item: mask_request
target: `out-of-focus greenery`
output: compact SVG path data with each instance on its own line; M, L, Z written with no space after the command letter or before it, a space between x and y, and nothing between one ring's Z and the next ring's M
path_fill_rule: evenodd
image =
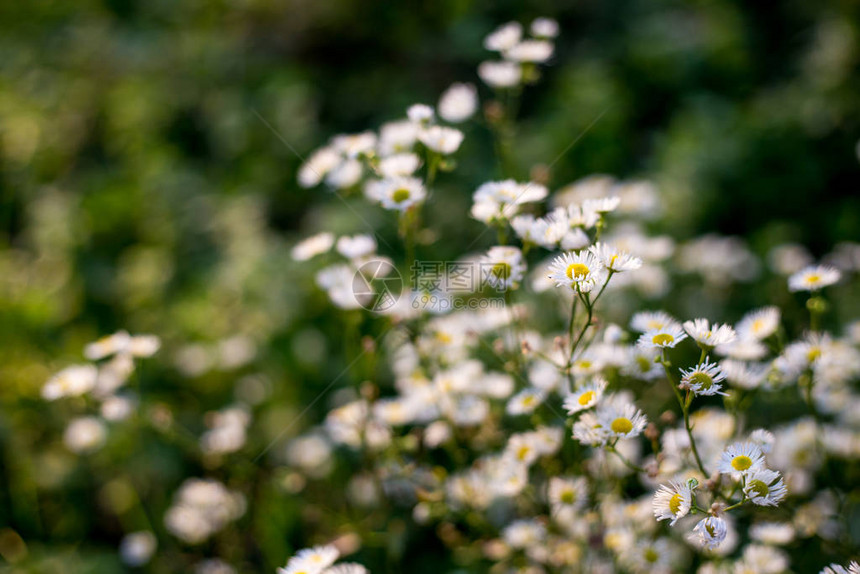
M125 532L153 527L161 544L149 572L184 572L200 557L220 555L245 572L273 572L295 549L352 529L365 536L361 559L380 571L397 571L394 562L407 555L402 572L445 570L435 538L412 535L400 517L350 508L324 481L298 492L280 470L284 441L317 421L340 387L357 388L375 365L353 364L319 402L312 403L349 364L367 321L344 334L344 319L313 286L309 271L289 260L289 246L308 229L364 233L367 221L390 239L397 229L358 199L349 207L319 190L301 190L294 181L300 158L338 132L358 131L401 116L412 102L432 103L452 81L477 81L475 67L489 56L480 43L500 23L550 15L562 24L557 53L540 84L525 94L514 169L525 180L532 165L550 165L553 188L594 172L656 181L668 208L666 223L678 239L710 231L744 236L759 255L781 240L799 242L821 255L839 241L860 238L860 168L855 148L860 132L860 4L844 1L752 3L717 0L706 2L381 2L241 0L232 2L50 1L0 3L0 497L0 552L12 572L122 572L115 548ZM156 358L143 361L131 385L148 401L139 423L111 436L106 448L87 458L69 454L60 440L69 413L40 399L40 387L55 370L80 361L83 344L121 328L160 335L164 346ZM214 476L247 495L248 513L201 550L184 547L165 533L162 515L185 476ZM429 206L445 234L438 256L457 256L481 228L465 218L474 186L500 175L484 128L469 127L460 171L469 185L442 190L445 206ZM253 405L255 421L246 448L224 461L200 456L194 437L206 428L203 414L236 400ZM346 461L334 476L350 474Z

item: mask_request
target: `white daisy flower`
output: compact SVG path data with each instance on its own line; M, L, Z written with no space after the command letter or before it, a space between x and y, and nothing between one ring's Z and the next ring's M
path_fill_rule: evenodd
M737 332L740 339L744 339L749 338L758 340L762 340L766 339L775 333L779 326L781 314L777 307L772 306L759 309L746 314L737 325Z
M530 31L533 36L540 38L553 38L557 36L559 32L559 26L557 21L550 18L542 17L534 19L530 26Z
M589 251L582 251L578 253L568 252L556 257L551 264L549 278L555 281L557 286L578 286L582 292L589 292L598 281L602 281L604 277L603 267L598 259ZM586 287L585 291L581 287Z
M484 40L484 46L487 50L500 52L505 51L510 49L519 43L522 37L522 26L516 22L510 22L499 27L487 36Z
M620 198L616 196L610 197L585 199L583 202L583 210L603 214L612 212L616 210L620 204Z
M720 362L720 366L728 381L734 386L748 390L755 389L761 386L765 380L770 369L770 365L764 364L751 363L731 359L727 359Z
M425 104L414 104L407 109L407 117L412 123L425 124L433 120L435 114L433 108Z
M448 155L457 151L463 141L464 135L461 131L453 128L442 126L431 126L419 132L418 138L426 147L434 151L443 155Z
M304 239L295 245L291 251L292 258L296 261L306 261L320 254L328 252L334 244L335 239L333 234L328 232L323 232Z
M779 472L764 468L750 472L746 477L745 485L743 489L746 496L755 504L761 506L776 506L784 499L787 494L787 489Z
M378 144L379 152L381 156L388 156L397 153L407 152L411 151L416 141L420 126L408 120L401 120L399 121L386 123L381 126Z
M688 337L683 331L680 326L670 324L665 327L647 331L641 335L637 342L637 345L648 348L673 348L681 341Z
M98 374L98 369L93 365L78 365L67 367L54 375L46 382L42 389L42 397L47 400L55 400L59 398L68 396L72 397L82 395L88 392L94 388L97 382Z
M773 522L760 522L751 526L749 530L750 537L754 540L761 542L768 545L779 546L790 543L795 538L795 529L793 525L789 523Z
M340 554L336 547L332 545L324 545L303 549L297 552L295 556L288 561L287 566L288 570L293 564L300 564L312 572L319 572L330 566L336 561Z
M703 546L709 549L715 549L725 540L728 531L726 523L724 519L716 516L709 516L702 520L695 526L693 530L698 536L699 540Z
M522 80L522 70L519 64L514 62L500 61L485 61L480 64L478 68L478 75L487 85L493 88L509 88L519 85Z
M511 415L530 414L543 402L546 396L545 392L539 389L533 388L528 388L522 390L511 398L507 404L506 408L506 412Z
M569 226L563 210L556 210L545 217L536 219L530 215L523 215L516 217L512 221L512 226L517 230L516 223L522 231L518 233L524 241L528 241L549 249L555 248L569 230ZM586 245L588 240L586 236Z
M724 324L718 324L710 325L707 319L701 318L692 321L687 321L683 323L684 330L695 340L702 346L712 348L718 345L725 345L729 344L735 340L737 336L734 330L731 326Z
M337 241L336 249L340 254L349 259L354 259L374 253L377 248L377 243L374 237L368 234L361 234L353 236L342 236Z
M609 402L604 405L600 406L596 412L597 419L606 434L611 438L627 439L637 436L643 431L647 423L647 420L644 414L632 404L618 404L613 402Z
M483 273L483 278L492 286L500 290L516 287L525 275L526 267L522 254L519 248L508 246L496 246L491 248L481 261L481 266Z
M507 544L513 548L523 549L533 545L542 543L546 537L546 527L540 522L535 519L521 519L513 522L504 529L502 533L502 537Z
M535 243L539 244L533 231L538 220L531 214L525 214L514 217L510 222L511 226L518 237L524 242Z
M748 544L744 548L741 560L735 563L734 570L734 574L782 574L789 570L789 558L784 552L774 547L757 544Z
M335 189L344 189L349 188L357 184L361 178L363 173L362 165L360 161L354 159L350 159L343 162L329 172L325 178L325 183L329 186Z
M709 396L717 394L728 396L727 393L721 392L722 385L720 383L726 379L726 375L721 370L717 363L708 363L708 356L705 361L699 364L695 367L687 370L681 370L682 375L681 384L686 386L697 396Z
M756 444L752 442L737 442L726 448L721 455L718 467L719 472L726 474L736 475L740 474L744 475L748 475L763 468L765 463L763 454L760 447Z
M579 206L581 205L572 204L567 207L567 215L571 227L580 227L586 229L591 229L596 225L600 218L598 213L592 209L587 209L585 205Z
M658 521L670 519L670 525L674 526L677 521L688 514L692 505L692 490L689 484L671 480L669 486L663 485L660 488L655 494L652 501L652 507L654 515Z
M657 329L663 329L672 326L676 326L680 328L680 323L673 317L664 311L645 311L634 314L629 325L634 331L645 332Z
M583 410L589 409L599 402L607 386L607 381L601 377L595 377L591 382L583 386L567 397L564 401L563 406L566 410L571 415Z
M488 182L481 185L473 194L473 199L476 203L490 201L504 206L511 205L518 205L540 201L547 197L548 189L544 186L533 182L519 183L512 179Z
M330 567L323 571L322 574L369 574L369 570L361 564L355 563L341 563Z
M448 88L441 96L438 105L438 112L440 117L449 122L454 123L460 123L470 118L476 112L478 105L478 100L477 91L474 85L462 83L455 83Z
M88 453L96 451L103 446L107 438L107 428L100 418L93 416L84 416L72 420L67 427L62 438L68 449L76 453Z
M559 242L559 246L564 250L579 250L587 246L591 243L591 240L585 232L581 228L578 227L566 230Z
M841 277L841 272L836 268L826 265L811 265L795 273L789 277L788 282L789 291L795 292L800 291L817 291L823 288L837 283Z
M638 269L642 264L642 260L625 252L620 251L605 243L599 242L589 249L598 259L605 268L616 273Z
M637 379L648 381L652 381L664 377L663 367L654 360L660 355L656 348L636 346L630 346L627 351L627 359L622 369L625 374Z
M397 153L382 158L379 163L378 170L379 174L384 178L411 177L421 164L420 158L415 153Z
M365 192L368 198L379 202L384 208L392 210L403 211L423 201L426 196L426 191L422 182L416 178L406 177L408 178L394 178L371 182L366 187Z
M377 142L377 135L369 130L358 134L347 134L335 136L332 140L332 146L349 159L353 159L363 154L367 154L373 150Z
M775 437L773 433L765 429L760 428L753 431L750 435L749 439L760 447L763 453L768 454L772 449L775 441Z
M580 509L585 506L588 500L588 489L586 479L582 477L571 478L553 477L549 479L548 490L548 500L554 509L565 508L570 508L575 510Z
M544 40L525 40L512 47L504 53L505 60L524 63L539 63L546 62L552 55L554 51L554 46L551 42Z
M819 574L860 574L860 564L854 561L849 563L847 568L837 564L833 563L823 569Z
M574 424L572 431L572 437L584 445L595 446L600 446L604 445L608 442L609 436L594 412L584 412Z
M343 160L341 153L330 147L325 147L317 150L303 163L299 169L297 178L300 186L306 188L314 187L320 183L328 173L340 165Z
M504 456L511 458L524 465L529 466L535 462L542 453L537 442L539 438L533 433L518 433L512 435L507 444L504 452Z

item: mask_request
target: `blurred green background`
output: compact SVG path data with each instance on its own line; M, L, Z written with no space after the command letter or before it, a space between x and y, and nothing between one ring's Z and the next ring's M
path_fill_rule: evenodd
M201 550L190 550L162 535L152 572L184 571L200 556L221 555L248 571L270 572L294 550L344 525L310 502L313 492L290 493L280 475L278 448L256 457L351 361L340 315L313 286L310 271L290 261L289 248L297 238L320 229L354 233L368 231L351 210L324 190L301 190L294 181L301 158L339 132L361 131L400 117L412 102L431 103L454 81L479 82L474 69L486 58L481 39L503 22L549 15L562 25L557 51L540 84L526 91L516 145L518 177L527 180L532 165L549 164L585 129L586 135L551 168L553 189L595 172L655 181L667 206L661 228L680 239L708 232L743 236L760 256L779 241L799 242L820 257L841 240L860 240L860 2L847 0L752 3L736 1L525 2L171 1L35 1L0 3L0 435L0 555L19 559L14 572L122 572L115 548L124 531L150 526L163 535L162 514L183 477L210 475L242 488L250 507L242 521ZM73 406L45 405L38 392L51 373L80 360L84 343L119 329L158 334L165 343L157 358L144 362L134 379L151 419L168 413L169 433L137 424L112 437L105 449L83 461L63 449L60 437ZM468 125L457 184L441 183L445 205L430 206L447 239L436 253L453 258L482 228L464 218L475 186L500 175L486 128ZM247 447L227 461L209 461L183 442L206 429L202 414L238 400L255 406L255 421ZM353 207L394 244L395 228L382 214L355 198ZM326 396L280 438L293 436L319 419L328 404ZM404 529L380 516L368 518L371 530ZM430 552L438 541L414 539L398 543ZM146 503L143 515L128 495L129 484ZM362 374L349 372L341 386L356 386ZM24 559L12 531L27 545ZM381 560L368 549L369 566Z

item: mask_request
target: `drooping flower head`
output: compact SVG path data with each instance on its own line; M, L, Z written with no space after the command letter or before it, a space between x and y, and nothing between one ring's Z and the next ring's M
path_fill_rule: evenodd
M684 483L676 481L670 481L669 486L661 485L660 489L655 493L652 503L653 512L657 520L670 520L670 525L674 526L677 521L688 514L691 508L692 502L692 489L689 483Z
M744 493L754 504L761 506L776 506L784 499L787 494L787 489L779 472L769 469L763 468L747 474L745 482Z
M699 540L705 548L714 549L718 547L726 538L728 530L725 520L723 518L715 516L709 516L702 520L694 527L694 531L698 536Z
M690 369L681 371L682 374L681 383L691 390L696 396L709 396L717 394L727 396L727 393L721 392L722 385L721 384L727 377L716 363L709 363L707 356L705 361Z

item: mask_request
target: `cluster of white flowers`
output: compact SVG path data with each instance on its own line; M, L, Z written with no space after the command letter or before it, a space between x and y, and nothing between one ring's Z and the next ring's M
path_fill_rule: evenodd
M242 405L235 405L214 413L209 413L208 422L211 428L201 436L200 441L201 450L205 453L212 454L225 454L235 452L242 448L246 441L247 428L251 421L251 417L246 407Z
M173 504L165 514L164 521L168 530L184 542L190 544L200 544L222 529L229 523L245 514L246 504L243 494L228 489L224 484L212 479L187 479L175 494Z
M298 182L304 187L314 187L324 182L330 188L347 191L363 185L365 196L387 209L403 212L422 203L428 192L423 181L415 175L425 166L428 181L432 181L437 169L448 169L448 158L458 150L464 136L460 130L437 122L437 117L451 124L461 123L472 117L477 110L478 100L476 88L470 84L455 83L441 96L437 109L425 104L414 104L406 110L406 118L383 124L377 133L370 131L351 135L345 134L334 136L328 145L313 152L299 170ZM324 235L319 237L318 245L325 245Z
M514 88L525 83L534 83L539 77L534 65L548 62L554 52L553 40L559 33L558 22L548 18L538 18L532 22L529 28L530 37L524 37L523 26L517 22L510 22L501 26L486 37L483 44L486 49L500 54L502 60L483 62L478 69L478 74L487 85L496 89L505 89Z
M124 330L86 345L84 355L91 363L69 366L56 373L42 386L42 397L49 401L78 397L89 397L97 404L98 414L81 415L68 423L64 435L64 442L71 451L78 453L91 453L101 448L107 440L108 428L106 423L124 420L132 414L136 401L135 395L120 392L135 370L134 358L150 357L160 349L160 340L152 335L130 335Z
M383 500L410 513L416 525L434 526L442 542L497 564L495 572L555 571L665 573L696 570L699 574L782 573L791 568L787 545L816 538L835 543L844 532L836 489L815 483L829 461L860 458L860 322L851 323L840 335L822 329L829 306L825 293L860 269L860 247L848 243L816 263L803 248L787 243L769 254L783 308L767 304L727 323L715 323L698 287L716 290L753 281L767 269L740 238L709 235L678 243L667 235L648 235L646 225L664 213L660 192L649 181L621 181L599 173L552 190L546 183L501 178L481 184L472 194L471 216L497 235L493 245L456 261L478 264L483 284L505 295L504 308L466 309L445 305L412 306L421 289L448 303L452 293L406 285L381 312L386 335L378 341L362 340L364 352L384 358L394 385L369 379L335 393L323 422L290 439L277 462L285 466L279 485L292 494L333 474L338 451L349 451L357 468L343 491L352 506L369 509ZM358 193L396 215L406 254L402 277L410 273L423 205L431 199L437 173L451 170L465 134L449 125L467 121L480 108L476 87L457 83L444 92L436 107L413 104L404 118L363 133L337 136L310 156L298 173L299 184ZM45 384L42 397L99 408L70 422L62 438L73 452L94 452L108 440L108 422L126 419L134 411L136 396L120 392L134 370L134 359L154 354L159 339L120 332L87 346L85 356L96 363L66 367ZM293 246L292 259L314 267L316 283L340 309L369 308L372 282L387 279L399 266L371 234L340 235L324 230ZM193 478L182 483L163 519L169 532L188 545L202 544L245 514L245 497L217 480ZM481 64L478 75L493 88L518 88L537 79L537 65L551 59L559 24L541 17L530 24L528 38L520 24L508 23L486 37L485 46L503 59ZM239 400L206 414L204 431L188 442L209 470L241 455L254 422L251 406ZM209 345L193 344L179 349L175 362L186 376L246 365L257 353L256 339L239 334ZM367 574L364 565L337 562L343 548L336 543L299 550L277 574ZM159 547L153 532L128 533L119 549L125 564L144 566ZM686 282L692 303L684 321L646 304L671 292L673 281ZM756 411L777 397L795 410L759 418ZM235 573L227 563L214 559L198 563L196 573ZM810 321L797 329L802 311L788 309L793 296L804 300ZM859 573L854 561L847 568L832 563L822 573ZM154 409L157 426L171 427L170 411ZM473 284L462 296L481 299L487 294ZM778 421L759 429L760 418Z
M649 236L641 222L655 220L663 211L659 192L650 183L594 174L552 192L544 183L505 179L486 182L474 191L470 215L496 233L499 241L478 258L486 284L509 295L506 310L398 313L383 346L394 376L393 396L374 386L330 411L323 426L294 441L295 446L307 444L312 456L290 455L293 467L315 479L332 467L330 443L360 450L378 462L354 478L349 491L359 504L372 504L380 495L411 508L415 522L449 528L465 515L481 525L483 554L503 571L577 568L588 572L683 572L697 554L701 572L786 572L791 562L782 547L800 538L837 536L832 495L814 490L815 475L827 457L851 459L860 455L860 397L851 384L860 376L860 322L850 325L842 339L819 329L827 305L823 293L858 262L850 245L818 265L795 250L774 256L787 279L782 292L809 291L810 329L792 342L778 306L755 308L734 323L715 323L703 317L680 321L665 311L625 308L605 314L629 318L629 329L603 319L604 294L629 304L628 289L649 300L669 293L674 269L692 280L717 289L757 279L764 266L740 238L709 235L680 243L665 235ZM530 39L516 22L498 28L484 42L504 60L482 64L479 75L494 88L510 88L530 81L527 75L552 56L556 23L543 19L533 22ZM746 427L749 401L794 386L812 414L768 429ZM547 329L532 296L555 288L563 330ZM331 249L335 237L319 234L296 246L297 260ZM409 125L431 125L434 115L432 108L412 107ZM625 500L620 481L635 481L653 494ZM780 522L767 509L792 501L796 510L793 520ZM443 98L453 109L455 102L472 102L475 92L461 88ZM752 516L748 541L735 560L726 560L745 539L740 527ZM394 188L371 195L390 209L401 203L385 200ZM548 250L550 258L535 262L536 247ZM686 535L660 529L664 519ZM421 181L413 180L407 197L412 198ZM487 528L496 529L498 537L485 538ZM677 404L666 411L663 397Z

